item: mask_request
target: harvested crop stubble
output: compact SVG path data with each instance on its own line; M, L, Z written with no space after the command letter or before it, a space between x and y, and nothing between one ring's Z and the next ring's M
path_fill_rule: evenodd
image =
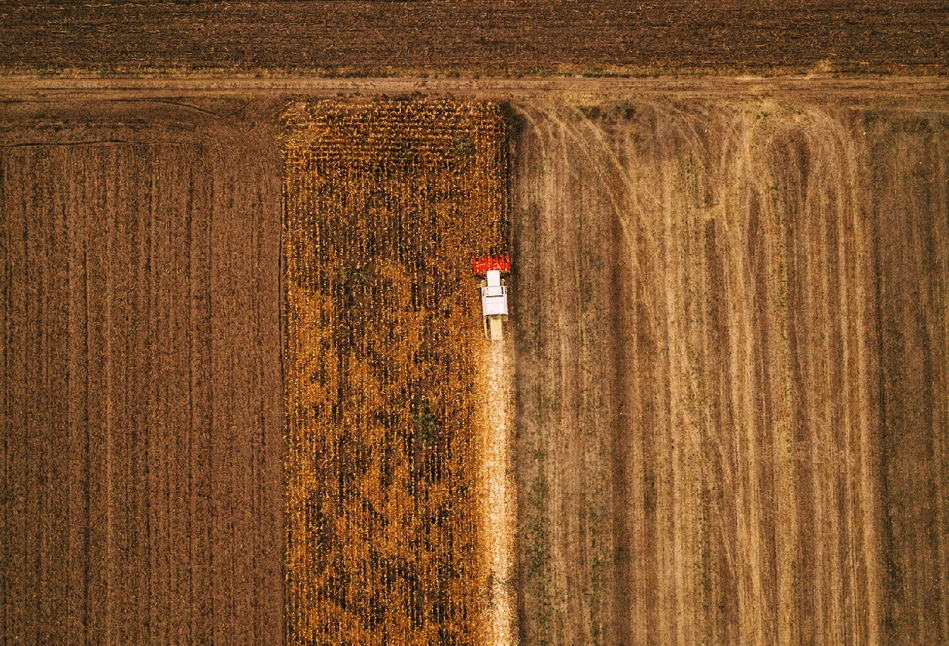
M949 427L949 124L945 99L855 99L826 96L681 102L662 98L599 104L537 101L516 106L518 135L511 168L518 273L517 403L521 636L526 644L949 644L949 509L949 455L944 438Z
M474 451L475 399L472 392L481 323L468 259L475 252L496 250L503 237L505 198L504 128L500 110L490 103L416 100L388 100L362 104L327 101L294 103L285 113L286 291L287 516L287 643L471 644L482 632L486 569L478 545Z

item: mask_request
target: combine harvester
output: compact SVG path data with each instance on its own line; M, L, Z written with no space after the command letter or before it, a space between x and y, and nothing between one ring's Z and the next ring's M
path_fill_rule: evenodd
M502 322L508 318L507 288L501 275L510 272L510 258L506 255L501 256L486 256L473 258L473 269L475 274L486 278L478 284L481 291L481 297L485 338L492 341L501 341L503 337Z

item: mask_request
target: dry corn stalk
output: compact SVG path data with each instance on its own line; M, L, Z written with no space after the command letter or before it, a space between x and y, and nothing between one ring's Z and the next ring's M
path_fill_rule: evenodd
M503 118L497 106L483 102L462 103L445 100L388 100L365 103L326 101L294 103L285 114L285 208L287 480L287 641L291 644L467 644L477 641L486 585L483 555L478 553L473 425L475 359L482 322L470 269L470 256L500 248L506 203Z

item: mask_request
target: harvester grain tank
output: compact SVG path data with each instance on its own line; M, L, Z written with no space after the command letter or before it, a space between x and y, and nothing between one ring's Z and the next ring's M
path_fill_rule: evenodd
M478 284L481 294L483 321L485 338L492 341L501 341L503 337L503 323L508 317L507 287L502 276L510 271L510 259L506 256L486 256L473 259L473 265L474 273L485 278Z

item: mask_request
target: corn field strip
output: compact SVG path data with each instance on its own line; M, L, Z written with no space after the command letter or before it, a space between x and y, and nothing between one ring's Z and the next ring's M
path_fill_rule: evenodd
M472 255L500 250L506 201L503 121L498 107L484 102L459 103L443 100L381 101L366 103L323 101L293 103L285 113L285 188L287 477L287 643L404 644L468 644L486 634L489 565L484 554L479 501L476 373L482 341L479 301L469 263Z

